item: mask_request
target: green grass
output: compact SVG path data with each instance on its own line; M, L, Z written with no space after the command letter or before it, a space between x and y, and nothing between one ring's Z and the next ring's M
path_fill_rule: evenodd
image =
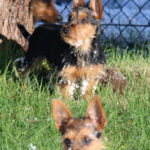
M31 145L36 146L37 150L62 150L61 143L61 136L55 128L51 112L51 103L53 99L59 97L56 93L50 94L48 88L48 83L43 85L42 82L38 82L36 74L32 79L28 77L22 82L14 78L14 70L12 66L12 62L16 56L12 52L9 47L3 51L0 48L0 150L31 150ZM107 125L103 132L104 141L108 150L150 150L150 57L143 59L142 54L127 53L129 54L124 53L122 57L118 54L114 52L116 48L112 48L105 51L112 51L107 58L108 62L107 66L117 68L127 79L127 85L122 96L117 93L113 93L110 85L108 85L104 88L97 88L97 94L99 95L107 117ZM68 106L75 117L83 116L88 102L87 100L83 100L75 101L69 100L64 102Z

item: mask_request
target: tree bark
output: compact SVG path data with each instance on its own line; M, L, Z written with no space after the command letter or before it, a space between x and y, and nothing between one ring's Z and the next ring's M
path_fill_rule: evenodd
M0 38L3 37L4 37L8 40L12 40L15 41L24 48L26 47L27 43L23 36L21 34L19 30L18 31L17 23L19 23L25 26L26 30L27 29L31 34L33 30L33 21L32 12L28 11L30 10L29 7L30 0L0 0L0 36L1 34ZM3 39L2 40L0 39L1 43Z

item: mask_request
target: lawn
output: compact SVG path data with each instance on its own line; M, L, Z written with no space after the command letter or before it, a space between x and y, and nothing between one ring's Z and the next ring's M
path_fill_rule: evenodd
M55 127L51 112L51 103L54 98L59 98L59 95L55 92L50 95L49 88L49 83L43 84L37 77L37 73L33 74L31 78L27 76L23 82L15 78L15 70L12 65L12 61L19 55L17 52L13 53L8 44L4 52L0 48L0 150L62 150L61 143L61 138L59 133ZM110 85L109 84L105 87L98 86L96 94L100 96L101 102L105 111L107 119L107 125L103 132L103 140L108 150L150 150L150 56L143 58L142 54L131 52L126 53L126 51L121 55L115 52L117 48L106 48L105 51L109 51L109 55L107 55L107 67L113 67L118 69L127 79L127 85L122 96L117 92L113 93ZM84 114L88 101L82 99L77 101L69 100L64 102L69 108L75 117L84 116Z

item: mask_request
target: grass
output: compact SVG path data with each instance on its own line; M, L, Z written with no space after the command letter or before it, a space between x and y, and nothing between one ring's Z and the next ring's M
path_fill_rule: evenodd
M15 79L12 63L17 54L14 55L12 50L8 46L5 51L0 49L0 150L33 150L35 145L37 150L62 150L61 143L61 136L55 128L51 112L51 103L53 99L59 97L55 91L51 96L49 89L48 83L43 85L42 82L38 81L36 74L34 74L32 79L28 77L22 82ZM127 79L127 85L122 96L117 93L113 93L110 85L108 85L104 88L97 88L97 94L99 95L107 117L107 125L103 132L103 139L108 150L150 150L150 56L144 59L141 54L129 53L125 53L121 56L114 52L117 48L110 48L105 51L111 51L107 57L108 65L106 66L117 68ZM83 116L88 102L87 100L83 100L75 101L69 100L64 102L68 106L75 117Z

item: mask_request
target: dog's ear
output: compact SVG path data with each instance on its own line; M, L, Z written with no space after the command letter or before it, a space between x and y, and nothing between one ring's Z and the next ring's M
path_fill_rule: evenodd
M99 131L103 129L106 125L107 122L106 119L104 111L100 103L100 100L98 96L94 97L91 101L90 99L86 112L86 116L85 114L86 117L91 119L92 121L92 122L98 130Z
M84 0L73 0L73 4L72 8L76 8L84 5Z
M89 7L93 12L93 17L94 15L95 19L101 19L103 16L103 12L102 7L101 0L90 0Z
M56 129L60 131L62 134L63 132L65 127L67 122L68 122L68 120L72 118L72 115L68 108L67 108L65 104L64 104L59 100L53 100L52 105L52 113L54 120Z

